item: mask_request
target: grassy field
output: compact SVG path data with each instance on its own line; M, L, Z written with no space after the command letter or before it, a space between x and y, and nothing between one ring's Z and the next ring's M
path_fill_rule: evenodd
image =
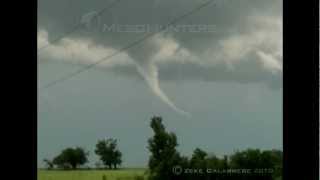
M145 175L145 169L124 169L120 170L92 170L70 171L56 171L38 170L38 180L140 180L147 179Z

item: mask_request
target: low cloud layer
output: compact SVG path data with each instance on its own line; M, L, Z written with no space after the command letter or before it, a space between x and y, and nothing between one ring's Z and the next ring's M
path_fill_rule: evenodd
M214 32L172 32L160 33L118 55L106 60L96 67L105 70L113 71L128 77L139 76L145 80L154 94L176 111L182 114L188 114L176 106L160 88L160 81L196 81L219 82L252 83L263 83L272 88L281 88L282 72L282 33L281 0L243 0L239 1L229 0L220 0L215 4L210 5L193 14L189 17L177 23L177 25L214 25ZM99 22L87 21L93 24L86 23L74 33L57 42L51 43L54 38L69 30L82 19L92 12L97 12L113 1L94 0L89 2L83 1L69 1L75 3L62 14L52 10L54 6L58 9L66 6L67 2L58 0L54 2L47 0L40 0L39 5L38 45L39 49L47 44L51 45L39 52L38 57L39 63L46 63L46 61L60 61L68 63L83 64L87 65L98 61L102 58L112 54L144 35L143 33L115 32L102 31L104 27L114 24L127 25L163 25L207 1L175 0L165 0L161 1L140 0L134 1L122 0L115 7L99 16Z

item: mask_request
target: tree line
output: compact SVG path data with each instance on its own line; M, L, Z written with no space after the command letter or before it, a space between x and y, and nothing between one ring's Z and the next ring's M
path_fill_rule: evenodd
M195 149L191 157L183 156L177 151L178 143L177 136L171 132L167 132L161 117L152 117L150 126L153 131L153 136L149 138L147 147L150 152L147 174L150 180L205 180L213 179L216 180L277 180L282 178L282 151L278 150L269 150L249 149L241 151L236 151L235 153L221 157L208 153L200 148ZM66 148L58 155L51 160L45 159L48 169L60 168L58 169L77 169L87 163L89 153L79 146L75 148ZM99 140L96 145L94 151L102 163L102 168L111 169L116 169L122 164L122 154L118 148L116 139L108 139L104 140Z
M85 151L84 149L80 147L75 147L77 148L67 148L63 150L62 150L60 154L53 158L53 160L44 159L45 164L46 162L47 169L52 169L56 168L66 170L70 169L74 170L87 163L88 161L89 152ZM96 155L98 155L100 160L103 164L105 168L112 169L117 169L120 164L121 166L122 160L122 154L118 148L117 147L117 140L115 139L110 138L110 139L103 140L99 140L96 145L95 151L94 151Z
M167 132L162 122L162 117L153 117L150 125L154 133L153 137L150 138L148 142L148 148L151 153L148 164L149 168L149 176L150 180L229 180L277 180L282 178L282 151L278 150L266 150L262 151L258 149L249 149L242 151L236 151L235 153L228 156L219 157L213 154L210 155L202 149L198 148L195 149L191 157L181 155L177 150L178 143L176 135L171 132Z

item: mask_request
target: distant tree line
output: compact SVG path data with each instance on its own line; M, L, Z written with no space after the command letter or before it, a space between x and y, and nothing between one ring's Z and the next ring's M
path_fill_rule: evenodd
M270 150L262 151L258 149L249 149L242 151L238 151L231 155L227 156L219 157L215 155L210 155L200 148L196 148L193 153L191 158L182 155L175 149L178 145L176 134L167 132L164 125L162 123L162 117L153 117L150 125L154 133L153 137L148 140L148 148L151 153L149 160L149 179L154 180L231 180L280 180L282 176L282 152L278 150Z
M152 117L150 126L154 134L148 141L148 148L150 155L148 165L148 176L149 180L233 180L280 180L282 177L282 151L278 150L269 150L249 149L241 151L237 151L233 154L227 156L219 157L213 154L210 154L200 148L195 149L191 157L181 155L177 150L178 143L177 136L171 132L167 132L161 117ZM88 157L89 153L79 146L75 148L67 148L51 160L44 159L48 169L78 169L88 162ZM100 160L96 165L97 168L110 169L118 169L122 162L122 154L117 146L117 139L109 139L99 140L96 145L94 151Z
M62 150L60 154L53 158L53 160L44 159L43 162L44 161L47 167L47 169L52 169L56 168L66 170L70 169L74 170L80 168L78 167L82 166L88 162L88 158L89 152L86 152L83 148L79 147L75 147L77 148L67 148L63 150ZM120 164L121 166L122 160L121 161L122 155L122 153L118 150L117 145L117 140L115 139L107 139L105 140L99 140L96 145L95 152L95 154L99 156L100 160L102 163L102 168L115 169L117 169ZM98 168L101 168L100 164Z

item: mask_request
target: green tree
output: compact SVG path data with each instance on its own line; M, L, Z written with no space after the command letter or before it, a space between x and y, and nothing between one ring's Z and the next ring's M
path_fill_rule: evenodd
M166 132L165 126L162 123L162 117L152 117L150 126L155 134L148 141L148 148L151 153L149 160L149 178L153 180L164 180L179 179L172 172L173 166L187 166L188 161L187 158L181 157L179 153L177 152L176 147L178 146L176 134L172 133Z
M205 168L206 166L206 158L208 154L204 151L199 148L196 148L194 151L191 159L190 162L191 167L200 168Z
M260 170L261 172L257 171L252 173L255 174L251 177L254 179L269 180L275 179L279 177L281 177L282 161L282 155L281 151L274 150L268 151L262 151L258 149L248 149L243 151L234 153L231 157L231 161L230 164L232 168L245 168L255 170ZM243 180L246 177L242 177Z
M152 117L150 127L152 128L154 135L148 140L148 148L151 153L149 160L149 180L208 180L212 179L217 180L276 180L281 179L282 171L282 152L278 150L264 151L257 149L249 149L242 151L238 151L233 154L228 156L226 155L221 158L214 155L210 155L200 148L195 149L190 160L186 157L181 156L176 149L178 145L177 138L175 134L166 131L165 127L162 123L162 117ZM179 167L181 171L177 174L173 172L174 167ZM247 170L250 169L252 173L251 174L243 173L243 170ZM201 170L205 173L196 173L192 170ZM232 169L233 172L239 172L236 170L241 170L241 173L230 173ZM193 173L187 173L191 171ZM257 169L259 170L257 174Z
M60 154L53 159L53 164L57 165L59 167L65 169L71 168L73 169L77 169L78 166L83 165L88 162L88 161L87 157L89 153L84 150L83 148L77 147L75 148L67 148L63 150L62 151Z
M233 168L249 168L251 169L256 168L260 168L261 166L261 151L258 149L247 149L249 150L242 151L238 151L234 153L231 157L231 164Z
M95 153L100 157L100 159L103 163L106 166L110 169L114 168L116 170L118 165L121 165L122 161L121 159L122 157L122 153L118 150L117 145L117 140L115 139L109 139L105 140L99 140L97 144L96 145Z
M283 156L282 151L278 150L265 150L267 151L263 151L261 155L262 156L261 159L264 163L264 166L271 167L274 171L273 175L273 179L282 179L282 169L283 164L282 162Z

